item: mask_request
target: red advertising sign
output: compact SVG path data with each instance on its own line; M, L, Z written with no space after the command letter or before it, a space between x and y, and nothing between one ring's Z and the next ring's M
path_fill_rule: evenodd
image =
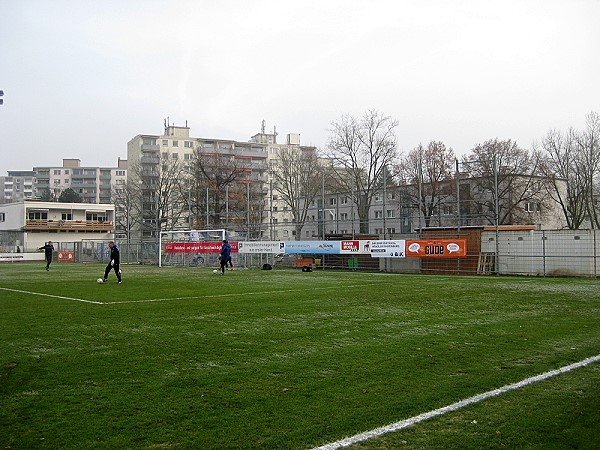
M166 242L164 245L164 253L220 253L222 242ZM231 250L232 253L238 253L238 242L230 242Z
M437 239L435 240L406 240L406 257L431 258L463 258L467 256L466 239Z
M58 253L58 261L61 262L74 262L74 252L72 251L61 251L59 252Z
M341 241L341 248L340 246L341 253L347 253L345 252L354 253L358 253L360 246L360 244L358 240L354 240L350 241Z

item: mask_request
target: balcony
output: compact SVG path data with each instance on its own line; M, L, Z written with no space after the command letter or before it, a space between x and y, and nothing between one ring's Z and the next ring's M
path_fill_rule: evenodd
M113 222L105 222L81 220L27 220L23 231L89 231L104 232L111 231L114 227Z

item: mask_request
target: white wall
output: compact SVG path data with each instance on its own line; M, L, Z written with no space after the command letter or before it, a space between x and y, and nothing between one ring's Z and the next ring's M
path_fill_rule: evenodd
M534 230L530 231L499 231L499 273L504 274L550 275L573 274L595 276L600 273L600 233L595 230ZM481 251L495 253L496 248L495 239L495 231L483 231L481 237Z

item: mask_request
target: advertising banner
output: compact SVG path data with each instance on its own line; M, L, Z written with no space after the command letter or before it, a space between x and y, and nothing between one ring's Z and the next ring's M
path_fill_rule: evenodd
M238 253L271 253L275 254L283 252L282 248L284 248L284 243L277 241L250 241L246 242L238 242Z
M406 240L406 257L431 258L463 258L467 256L466 239L437 239L433 240Z
M12 262L33 261L42 261L46 258L43 252L40 253L0 253L0 262Z
M72 251L59 251L58 254L58 261L61 262L74 262L74 252Z
M370 246L371 240L344 240L340 242L340 254L370 254Z
M284 247L284 252L288 254L340 254L340 241L286 241Z
M371 240L370 243L370 251L372 257L405 258L405 240Z
M168 242L164 244L164 253L220 253L222 242ZM238 242L229 242L232 254L238 252Z

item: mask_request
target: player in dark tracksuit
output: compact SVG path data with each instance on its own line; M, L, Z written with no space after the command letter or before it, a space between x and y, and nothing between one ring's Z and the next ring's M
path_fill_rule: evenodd
M54 248L52 241L48 241L45 245L39 248L39 250L44 250L45 252L46 267L46 271L49 271L49 268L52 262L52 259Z
M120 284L122 280L121 276L120 265L120 255L119 250L116 244L112 241L109 242L109 247L111 251L110 254L110 260L105 270L103 281L106 282L111 269L114 269L116 275L119 283Z
M220 253L220 259L221 275L223 275L228 261L229 261L230 263L231 259L230 252L231 254L231 249L230 245L227 240L223 240L223 244Z

